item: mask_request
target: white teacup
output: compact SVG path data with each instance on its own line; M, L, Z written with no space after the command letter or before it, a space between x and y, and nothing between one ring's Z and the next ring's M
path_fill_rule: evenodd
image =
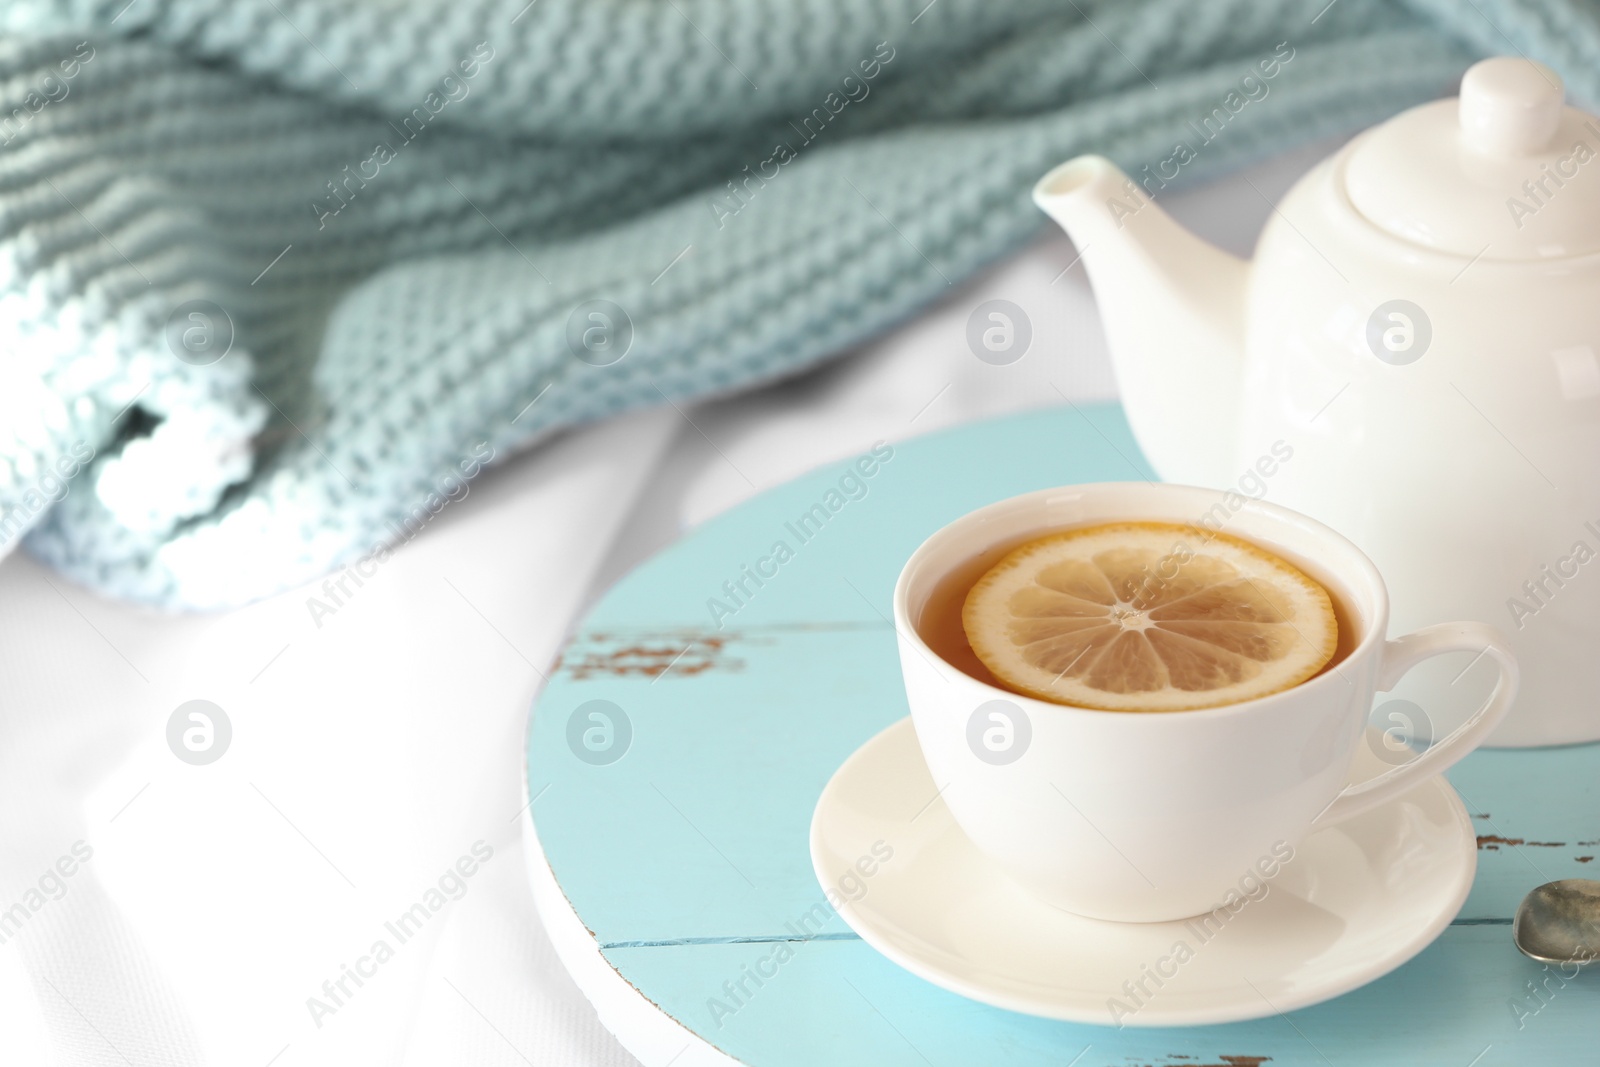
M1028 889L1053 905L1081 915L1120 921L1171 921L1213 910L1241 885L1257 886L1309 833L1370 810L1452 765L1476 747L1506 713L1517 689L1518 670L1506 639L1487 624L1442 623L1387 642L1388 597L1382 576L1355 545L1328 527L1288 509L1211 490L1162 484L1106 483L1043 490L996 503L962 517L927 538L904 566L893 596L902 670L918 742L946 805L975 845ZM1064 528L1115 521L1153 521L1214 527L1273 551L1322 582L1354 615L1355 647L1333 669L1279 694L1210 709L1159 713L1108 712L1057 705L986 684L940 658L917 631L931 593L942 579L989 548ZM1463 726L1410 761L1353 786L1348 782L1376 692L1390 689L1418 662L1441 653L1462 651L1492 657L1501 675L1488 701Z

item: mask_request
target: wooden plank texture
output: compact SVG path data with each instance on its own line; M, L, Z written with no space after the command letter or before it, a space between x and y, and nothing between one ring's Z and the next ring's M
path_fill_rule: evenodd
M1594 1062L1600 1050L1600 981L1560 979L1517 954L1510 942L1509 920L1521 895L1541 881L1592 874L1600 847L1600 746L1475 753L1451 773L1481 834L1477 880L1461 916L1424 954L1374 984L1315 1007L1255 1022L1176 1030L1118 1030L1033 1019L966 1001L907 974L861 943L835 915L819 936L792 931L820 898L806 847L811 810L826 780L855 747L906 713L889 613L891 587L902 562L926 535L962 512L1014 494L1051 485L1150 477L1117 407L1046 410L882 448L870 463L834 463L709 522L616 585L585 620L535 710L528 737L529 793L540 841L561 888L614 967L649 1000L731 1056L758 1067L828 1064L1206 1065L1395 1063L1453 1067ZM569 721L595 699L623 709L631 736L608 751L577 756ZM714 1014L707 1001L781 942L795 955L733 1015Z

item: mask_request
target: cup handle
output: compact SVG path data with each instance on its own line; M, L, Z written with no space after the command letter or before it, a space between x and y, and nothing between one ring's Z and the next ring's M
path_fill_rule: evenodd
M1430 626L1386 643L1380 660L1376 690L1389 692L1407 672L1424 660L1444 653L1465 651L1489 656L1499 665L1499 679L1485 704L1461 726L1413 760L1348 787L1312 822L1318 830L1371 810L1416 786L1420 781L1444 771L1475 749L1504 717L1518 690L1519 670L1507 638L1496 629L1482 623L1458 622Z

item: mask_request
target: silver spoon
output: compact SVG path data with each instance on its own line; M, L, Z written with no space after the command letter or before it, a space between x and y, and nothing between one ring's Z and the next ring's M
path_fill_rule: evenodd
M1515 944L1524 955L1542 963L1586 965L1600 956L1600 881L1584 879L1564 879L1543 884L1528 893L1519 906L1513 921L1512 931Z

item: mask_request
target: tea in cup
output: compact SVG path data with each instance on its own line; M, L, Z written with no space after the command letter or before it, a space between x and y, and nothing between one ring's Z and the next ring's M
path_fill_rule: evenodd
M893 595L902 669L918 743L947 808L978 848L1037 896L1076 914L1121 921L1165 921L1210 912L1247 873L1277 860L1305 835L1386 803L1476 748L1509 708L1517 686L1517 668L1505 637L1483 623L1443 623L1388 642L1388 599L1383 580L1368 557L1340 534L1298 513L1258 501L1226 502L1222 492L1174 485L1109 483L1044 490L983 507L932 534L907 561ZM1388 690L1418 662L1450 651L1485 655L1500 667L1495 691L1468 723L1411 761L1356 785L1348 779L1376 692ZM1232 654L1196 656L1208 639ZM1236 589L1234 605L1216 590ZM1149 573L1129 574L1130 559Z

